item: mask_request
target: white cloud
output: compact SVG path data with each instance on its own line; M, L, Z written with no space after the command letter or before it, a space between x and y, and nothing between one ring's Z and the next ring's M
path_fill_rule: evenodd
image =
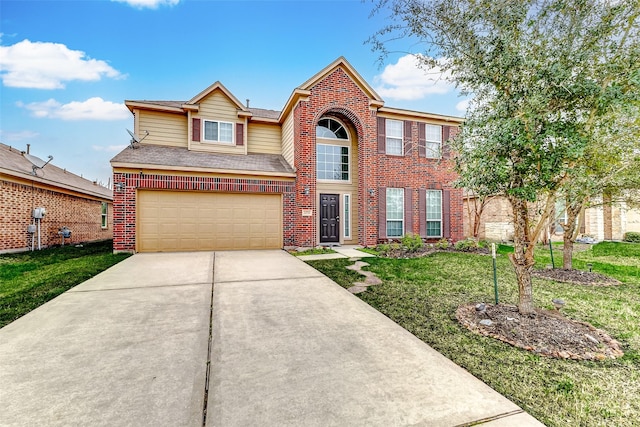
M18 103L18 107L23 107L31 111L33 116L39 118L48 118L59 119L68 121L79 120L120 120L130 118L130 114L127 108L123 104L106 101L99 97L94 97L81 102L75 101L66 104L62 104L52 98L46 101L27 104Z
M77 50L72 50L63 44L46 42L32 42L26 39L11 46L0 46L0 76L5 86L10 87L44 89L60 89L65 87L64 82L77 80L84 81L98 81L104 76L112 78L122 77L121 73L110 66L107 62L87 57L85 52Z
M160 6L174 6L178 4L181 0L111 0L116 2L125 3L135 8L141 9L146 8L152 9L156 9Z
M105 146L93 145L92 147L95 151L104 152L119 152L126 148L127 147L126 143L125 145L113 145Z
M456 110L460 111L461 112L466 113L469 108L470 104L470 99L466 99L461 101L456 104Z
M378 85L375 89L383 98L387 98L395 100L416 100L424 98L428 95L433 94L445 94L455 89L455 86L449 78L449 73L445 73L438 67L427 69L423 66L420 66L419 61L416 55L409 54L400 58L396 64L387 65L381 74L376 76L374 80Z
M40 135L39 133L34 131L26 130L15 132L8 132L0 129L0 137L2 141L6 143L9 142L17 142L30 139L34 139Z

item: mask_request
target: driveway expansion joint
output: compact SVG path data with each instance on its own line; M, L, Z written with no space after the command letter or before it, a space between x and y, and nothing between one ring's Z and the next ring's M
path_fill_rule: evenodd
M252 279L242 279L234 280L218 281L214 281L215 284L241 283L248 283L257 282L261 283L270 282L274 282L288 280L302 280L323 278L327 276L325 276L320 274L318 275L309 276L291 277L272 278L266 279L258 279L260 280Z
M454 426L452 427L469 427L481 425L494 421L510 417L516 415L525 413L525 411L521 409L517 409L519 410L515 410L503 413L493 416L483 418Z
M80 293L103 292L109 291L132 290L150 289L165 288L185 287L190 286L208 286L212 283L201 282L203 283L186 283L182 284L162 285L141 286L137 287L119 287L99 289L92 289L82 290L72 289L66 292L67 294Z

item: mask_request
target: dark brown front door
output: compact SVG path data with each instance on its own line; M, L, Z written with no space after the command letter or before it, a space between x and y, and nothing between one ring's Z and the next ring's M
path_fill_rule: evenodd
M340 231L339 222L339 194L320 194L320 242L322 243L339 242Z

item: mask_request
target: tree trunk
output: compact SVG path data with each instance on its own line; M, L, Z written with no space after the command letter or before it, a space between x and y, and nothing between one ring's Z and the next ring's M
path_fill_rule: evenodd
M518 309L521 314L529 314L534 312L533 297L531 275L531 269L534 263L533 256L533 251L535 244L530 238L528 211L527 201L511 198L510 199L513 211L514 223L514 253L510 255L510 259L514 267L518 284L519 294Z
M580 200L580 202L568 204L566 207L567 221L563 228L563 268L568 270L572 269L573 242L576 230L578 226L578 218L582 209L584 202Z

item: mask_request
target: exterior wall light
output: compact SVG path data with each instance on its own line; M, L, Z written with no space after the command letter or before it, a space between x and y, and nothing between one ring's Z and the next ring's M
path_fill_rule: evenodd
M373 197L375 194L375 190L373 189L369 189L368 191L370 196Z
M310 191L309 186L305 186L302 193L304 195L309 195L310 193Z

